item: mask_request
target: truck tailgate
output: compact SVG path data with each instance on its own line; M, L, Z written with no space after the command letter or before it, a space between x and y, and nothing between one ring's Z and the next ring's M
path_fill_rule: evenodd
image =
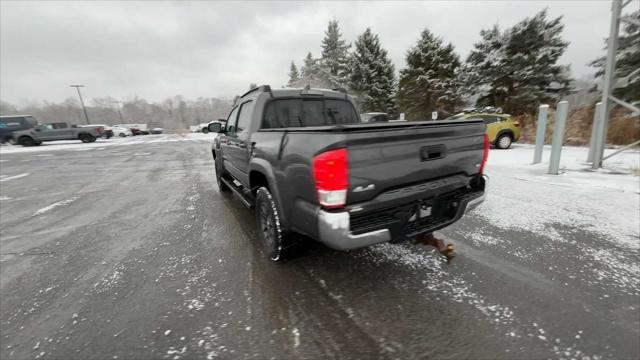
M447 181L443 179L465 178L478 173L483 156L485 127L482 122L474 121L456 123L425 122L418 125L346 132L344 145L348 148L349 174L349 189L346 203L351 204L370 200L382 194L411 188L412 186L431 182L430 190L452 190L452 188L466 186L463 181Z

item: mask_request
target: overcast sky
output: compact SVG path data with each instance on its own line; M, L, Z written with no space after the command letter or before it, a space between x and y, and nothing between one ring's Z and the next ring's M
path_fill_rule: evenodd
M571 43L560 62L571 65L574 78L594 72L585 63L602 54L603 39L608 35L610 1L596 1L528 1L328 2L168 2L152 1L136 3L124 2L0 2L0 98L18 105L34 101L61 101L75 94L68 84L86 84L83 91L86 98L110 96L123 99L136 95L155 102L179 94L188 98L232 96L245 91L252 82L279 87L286 83L290 61L294 59L299 66L308 50L318 57L321 43L328 20L338 19L346 40L351 43L368 26L378 34L398 70L404 66L404 52L414 44L425 27L455 46L463 59L479 39L479 31L497 23L502 27L510 26L547 6L551 17L564 16L563 38Z

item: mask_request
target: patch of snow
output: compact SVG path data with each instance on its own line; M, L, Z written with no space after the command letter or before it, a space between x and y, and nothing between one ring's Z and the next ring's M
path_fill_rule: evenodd
M292 331L292 333L294 337L294 348L295 348L299 347L300 343L300 333L298 329L299 328L293 328Z
M4 175L0 177L0 182L4 182L13 180L28 176L31 173L23 173L21 174L20 174L12 176L8 176Z
M560 175L548 175L546 164L531 165L534 146L514 144L510 150L491 150L487 166L487 174L490 179L487 199L473 214L500 228L535 232L556 241L565 241L564 237L553 227L558 224L602 234L604 240L636 249L640 248L640 177L633 174L640 169L640 152L636 151L621 154L604 164L608 167L603 170L592 172L584 162L587 156L588 148L564 147L562 154L562 162L564 166L564 173ZM545 147L548 156L549 149Z
M32 216L37 216L41 215L58 207L70 204L71 203L78 199L78 197L74 197L69 199L59 201L49 205L36 211Z

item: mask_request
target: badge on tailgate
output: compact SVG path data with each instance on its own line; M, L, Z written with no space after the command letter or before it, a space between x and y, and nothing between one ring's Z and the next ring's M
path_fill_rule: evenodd
M438 145L424 146L420 150L421 161L426 161L438 159L445 157L446 153L446 147L442 143Z

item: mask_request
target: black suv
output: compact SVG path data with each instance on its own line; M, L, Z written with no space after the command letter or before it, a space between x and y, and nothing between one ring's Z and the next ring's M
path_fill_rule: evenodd
M12 140L12 135L14 131L26 130L33 128L37 125L37 121L30 115L12 115L8 116L0 116L0 143L4 143Z

